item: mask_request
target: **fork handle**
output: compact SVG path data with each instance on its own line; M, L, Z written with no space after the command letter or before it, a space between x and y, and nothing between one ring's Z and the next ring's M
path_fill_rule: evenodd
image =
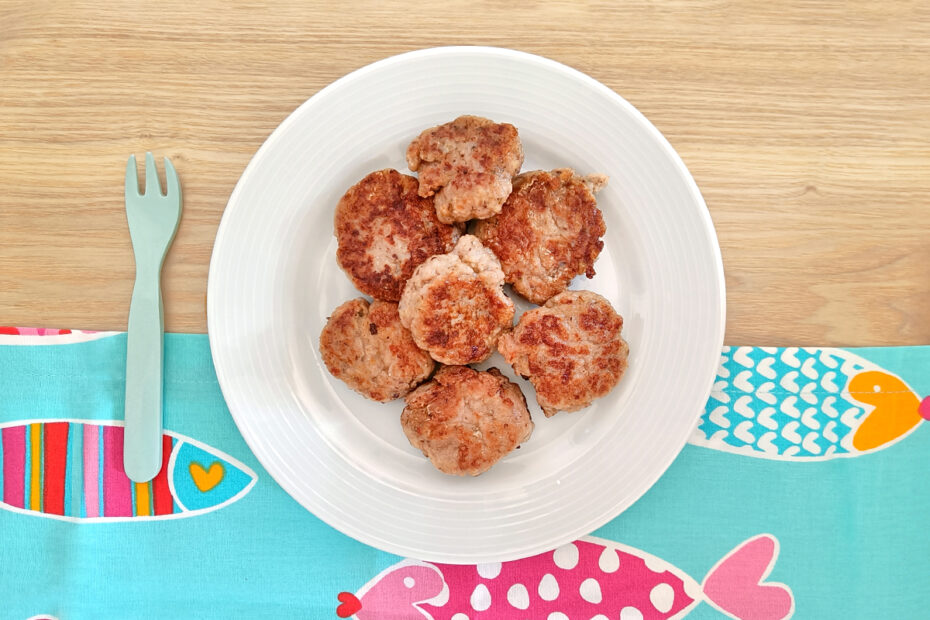
M163 312L159 272L152 275L138 268L132 295L128 322L127 341L124 443L124 469L129 478L137 482L143 482L153 479L159 472L162 463L163 347Z

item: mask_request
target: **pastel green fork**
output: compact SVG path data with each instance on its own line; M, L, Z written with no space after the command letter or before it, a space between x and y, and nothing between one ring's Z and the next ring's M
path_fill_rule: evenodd
M129 478L137 482L152 480L159 472L162 462L163 342L163 309L160 280L164 259L177 231L181 215L181 191L178 176L169 159L164 158L167 192L162 194L153 154L146 152L145 191L140 195L135 155L130 156L125 174L125 206L135 260L136 274L128 320L125 400L124 469Z

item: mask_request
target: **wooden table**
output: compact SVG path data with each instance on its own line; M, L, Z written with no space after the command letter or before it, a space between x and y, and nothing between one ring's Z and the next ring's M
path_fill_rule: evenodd
M204 332L206 279L214 235L230 192L254 151L290 111L331 81L376 59L417 48L453 44L482 44L511 47L550 57L593 75L632 102L668 137L698 181L717 227L728 277L728 344L889 345L930 343L930 4L923 2L720 2L547 2L507 3L293 2L278 3L171 2L0 2L0 324L124 330L134 272L121 195L126 155L147 151L170 156L183 175L186 213L165 267L166 329L184 332Z

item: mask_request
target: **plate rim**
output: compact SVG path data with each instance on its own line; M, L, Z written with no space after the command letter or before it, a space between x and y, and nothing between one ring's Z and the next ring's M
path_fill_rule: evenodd
M719 309L716 325L716 352L701 403L695 407L694 419L686 433L673 444L676 448L651 475L642 477L646 483L641 489L602 514L593 516L570 532L552 536L543 550L537 543L530 552L518 551L489 555L471 555L459 552L434 553L431 557L418 559L453 564L472 564L515 560L569 543L600 528L633 506L655 485L681 453L701 418L701 407L712 391L717 363L716 358L724 344L726 320L726 284L719 239L709 210L697 184L681 157L668 140L648 118L620 94L584 72L547 57L514 49L491 46L467 45L423 48L390 56L362 66L334 80L306 99L278 124L252 156L239 178L225 205L212 248L208 272L206 303L208 341L218 383L231 416L248 448L272 479L305 510L337 531L371 547L404 557L412 557L415 552L403 544L378 540L357 528L344 526L316 514L295 497L288 480L282 482L265 465L255 448L257 440L244 430L230 404L231 380L217 362L219 345L216 334L216 284L220 276L216 272L219 249L231 226L227 211L236 202L264 156L290 128L303 111L346 82L362 79L368 74L396 64L414 61L424 57L461 54L494 58L506 58L537 65L547 70L562 73L598 91L635 118L657 143L685 182L689 196L695 203L703 232L708 239L714 265L713 274L717 284L717 302Z

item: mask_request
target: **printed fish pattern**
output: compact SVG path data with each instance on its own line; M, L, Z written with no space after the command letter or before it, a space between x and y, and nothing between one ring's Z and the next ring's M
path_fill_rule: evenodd
M29 345L48 345L77 343L100 339L116 334L118 332L103 332L84 330L0 326L0 344Z
M44 336L67 335L73 333L73 330L68 329L40 328L9 327L5 326L0 326L0 334L5 335L38 336ZM78 333L96 333L94 332L82 332L79 330L74 330Z
M930 420L930 397L921 399L901 378L846 350L831 348L780 348L724 347L716 382L697 428L688 442L695 445L762 458L801 461L823 460L840 457L853 457L887 447L914 431L923 420Z
M123 426L119 423L105 423L77 420L37 420L0 424L0 488L2 492L0 507L11 511L72 521L108 521L175 518L191 516L220 508L238 500L249 492L257 478L252 470L235 459L188 437L167 431L162 436L162 467L154 480L144 483L134 483L123 472Z
M510 562L479 565L452 565L404 560L384 570L355 593L339 592L337 617L359 620L524 620L528 618L551 620L585 619L602 620L660 620L683 617L703 601L727 615L742 620L782 620L794 614L794 600L790 589L783 584L765 581L778 556L778 541L765 533L741 543L714 566L701 584L669 563L633 547L591 537L587 537L546 553Z

